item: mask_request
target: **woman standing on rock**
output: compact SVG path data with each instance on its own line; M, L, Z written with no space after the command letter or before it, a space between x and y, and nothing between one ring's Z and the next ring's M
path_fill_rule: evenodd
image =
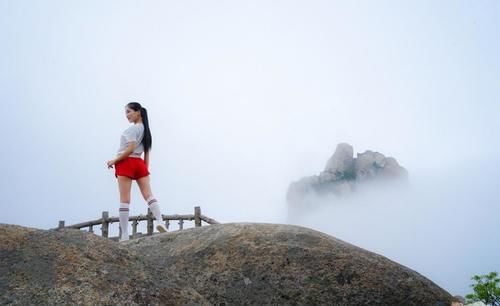
M108 169L115 167L115 176L118 181L120 200L119 219L121 231L120 241L125 241L129 239L128 230L129 208L132 180L136 180L142 194L153 214L157 223L156 227L159 232L165 232L167 231L162 222L162 217L158 202L152 195L148 168L149 164L149 154L152 144L152 138L148 120L147 110L136 102L131 102L126 105L125 110L128 121L133 124L122 133L120 140L120 146L116 158L107 162ZM140 157L144 152L144 160Z

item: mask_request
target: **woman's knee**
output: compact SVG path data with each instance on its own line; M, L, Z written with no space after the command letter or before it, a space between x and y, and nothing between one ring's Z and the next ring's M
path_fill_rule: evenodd
M122 176L118 176L118 181L120 198L120 202L123 203L130 203L131 193L131 179L127 177Z
M152 193L149 181L149 177L147 177L137 180L137 183L139 187L141 193L144 199L146 200L153 195L152 194Z

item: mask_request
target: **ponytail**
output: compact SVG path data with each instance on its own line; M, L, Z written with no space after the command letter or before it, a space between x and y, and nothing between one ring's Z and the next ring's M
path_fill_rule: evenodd
M143 121L144 129L144 136L142 140L142 143L144 147L144 152L148 153L151 148L152 144L152 137L149 125L148 116L146 108L142 107L140 113L141 111L141 116Z
M144 127L144 135L141 144L143 144L144 150L145 153L149 152L152 146L152 137L149 125L148 116L146 108L142 107L138 102L131 102L127 104L127 106L135 111L140 111Z

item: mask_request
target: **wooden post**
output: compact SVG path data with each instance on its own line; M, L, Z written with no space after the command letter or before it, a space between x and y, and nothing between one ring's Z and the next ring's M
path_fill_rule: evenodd
M169 230L170 221L167 219L165 222L166 229Z
M182 230L183 229L183 225L184 221L185 220L181 219L179 221L179 230Z
M194 212L195 227L201 227L201 208L198 206L196 206Z
M134 220L132 224L132 236L135 236L137 233L137 226L139 222L136 220Z
M108 220L109 214L107 211L103 211L102 214L102 227L101 225L102 237L103 237L107 238L108 236L109 223Z
M147 235L152 235L153 233L153 216L151 211L148 207L147 222Z
M65 222L66 221L63 220L59 221L59 223L58 228L61 229L65 227Z
M94 233L93 228L93 227L91 224L89 227L89 233Z

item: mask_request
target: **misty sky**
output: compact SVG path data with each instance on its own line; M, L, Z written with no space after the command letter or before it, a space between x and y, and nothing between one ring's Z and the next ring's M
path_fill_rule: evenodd
M150 168L152 189L164 213L191 213L197 204L205 214L222 222L287 222L285 195L289 182L320 173L339 142L349 142L357 153L372 149L393 157L410 172L411 191L375 191L348 199L318 199L318 209L307 214L297 224L314 228L385 256L418 271L454 295L469 293L470 276L500 269L500 157L499 123L500 97L500 1L101 1L34 1L0 0L0 88L3 142L0 187L0 222L47 229L57 226L58 219L70 224L98 218L104 209L117 216L119 197L113 170L107 170L106 161L114 158L121 133L128 125L123 108L127 102L138 101L148 108L153 139ZM130 214L145 213L146 206L134 185Z

